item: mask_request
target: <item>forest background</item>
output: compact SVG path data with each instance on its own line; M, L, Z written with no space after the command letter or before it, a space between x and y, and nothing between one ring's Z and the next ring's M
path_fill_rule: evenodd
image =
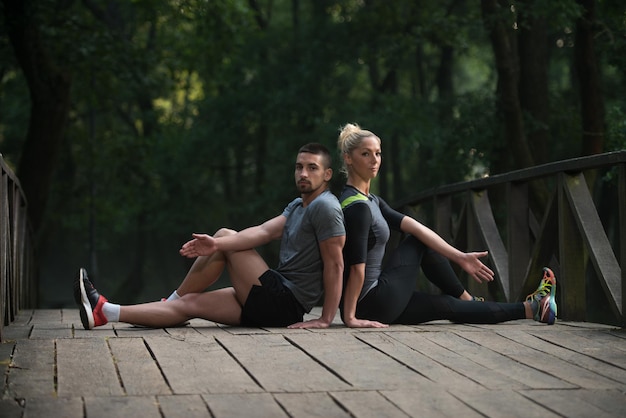
M0 153L17 174L26 195L36 241L40 307L72 306L71 281L78 267L85 266L101 291L114 301L124 303L153 300L170 295L191 264L177 253L193 231L211 233L223 226L240 229L277 215L296 195L293 174L295 152L304 142L322 142L334 151L339 127L351 121L377 133L383 140L383 167L374 191L391 203L432 187L563 159L626 148L626 4L621 0L273 0L0 0ZM277 244L259 249L271 266L276 262ZM333 192L338 193L343 182L336 156Z

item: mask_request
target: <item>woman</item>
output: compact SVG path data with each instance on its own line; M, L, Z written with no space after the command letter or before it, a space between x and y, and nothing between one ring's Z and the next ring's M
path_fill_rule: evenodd
M415 324L438 319L469 323L496 323L509 320L529 318L550 324L554 324L557 309L555 301L556 279L550 269L544 268L544 276L536 292L528 296L524 303L475 302L462 286L451 267L449 260L455 262L477 282L492 281L495 273L480 261L488 252L462 252L451 246L437 234L414 219L392 209L384 200L370 193L371 180L377 176L381 162L381 140L376 135L353 124L347 124L341 130L338 141L338 147L343 159L343 170L347 175L347 182L340 198L346 227L346 243L344 247L344 294L341 309L342 320L348 327L383 327L389 324ZM421 266L425 275L443 291L442 296L415 291L415 281ZM383 268L382 263L391 228L409 235L394 251Z

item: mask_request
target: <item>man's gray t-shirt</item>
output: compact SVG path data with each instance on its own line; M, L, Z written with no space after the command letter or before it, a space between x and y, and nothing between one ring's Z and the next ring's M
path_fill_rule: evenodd
M302 207L302 198L296 198L285 209L282 215L287 217L281 241L279 257L279 264L276 269L284 278L283 282L308 313L320 299L323 293L323 264L318 243L330 238L345 235L342 211L338 200L330 191L326 190L311 202L307 207Z

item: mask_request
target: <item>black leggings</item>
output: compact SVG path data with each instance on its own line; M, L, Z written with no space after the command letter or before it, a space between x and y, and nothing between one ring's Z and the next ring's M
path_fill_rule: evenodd
M454 322L487 324L525 318L525 311L523 303L511 303L464 301L457 298L465 291L463 287L447 259L429 248L413 236L409 236L394 250L380 275L378 285L369 291L365 297L357 304L356 317L379 321L384 323L407 324L417 324L433 320L446 319ZM415 290L420 266L428 279L443 291L444 295L435 295Z

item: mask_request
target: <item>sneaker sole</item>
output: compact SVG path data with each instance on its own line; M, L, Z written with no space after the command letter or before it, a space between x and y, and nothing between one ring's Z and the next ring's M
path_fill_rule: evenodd
M87 296L84 284L83 275L83 269L81 269L79 277L80 295L80 316L83 327L87 330L93 329L95 323L93 315L92 308Z
M539 321L549 325L553 325L556 321L556 303L552 295L545 297L546 302L542 304L549 305L547 309L544 307L542 314Z
M73 293L74 299L77 305L82 305L81 298L80 282L82 282L83 273L83 269L82 268L79 270L79 274L77 278L75 279L73 288L74 294Z
M556 293L557 281L556 277L552 271L552 270L546 267L546 268L550 273L550 275L553 279L551 288L550 293L550 314L549 319L552 321L547 324L551 325L556 322L557 314Z

